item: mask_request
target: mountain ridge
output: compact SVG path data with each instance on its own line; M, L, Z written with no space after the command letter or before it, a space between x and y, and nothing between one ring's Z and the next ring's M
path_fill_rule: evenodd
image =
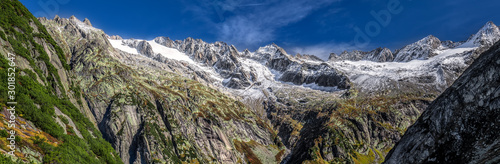
M34 161L53 163L71 162L72 158L93 163L317 163L339 162L344 163L378 163L384 161L385 157L412 124L423 119L420 115L427 108L443 102L434 101L441 93L450 94L449 88L461 75L469 77L470 71L463 72L473 63L484 63L484 52L491 47L490 43L498 38L494 23L488 23L467 42L440 41L433 36L429 36L394 52L385 48L378 48L369 52L344 53L356 60L332 60L324 61L308 55L290 55L282 48L275 44L266 45L253 52L246 50L238 51L235 46L222 42L207 43L200 39L189 38L174 41L166 37L158 37L152 40L124 39L119 36L111 36L93 26L87 18L82 21L75 17L50 19L32 17L18 1L4 0L2 6L15 2L14 6L7 6L14 14L28 16L28 21L18 21L19 31L5 23L7 12L1 14L0 43L7 45L0 48L3 58L6 52L15 51L23 55L19 60L24 69L19 74L23 86L37 86L30 90L23 90L22 94L29 93L31 97L24 96L23 103L28 119L44 117L27 124L34 124L51 135L45 135L48 141L22 136L23 146L36 153L22 153L15 155L25 162ZM20 45L12 37L23 40L23 36L34 36L21 44L31 46L25 51L15 47ZM489 90L488 94L478 93L472 99L483 100L482 96L495 93ZM471 96L467 93L464 98L470 103ZM5 68L6 62L1 59L1 68ZM399 53L404 54L395 62Z

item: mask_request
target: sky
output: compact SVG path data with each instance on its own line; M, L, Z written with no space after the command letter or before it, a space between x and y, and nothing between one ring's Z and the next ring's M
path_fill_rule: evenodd
M199 39L209 42L222 41L236 46L240 52L246 49L253 51L263 46L274 43L282 47L290 54L311 54L326 60L331 52L339 54L343 51L359 50L369 51L378 47L386 47L394 50L417 41L429 35L433 35L442 40L463 41L479 30L486 22L491 21L500 25L500 15L496 12L500 6L500 0L443 0L439 1L431 0L320 0L313 1L307 0L286 1L282 0L178 0L174 1L160 0L145 0L141 1L115 0L19 0L37 17L47 17L52 19L56 15L68 18L73 15L82 20L87 17L95 27L102 29L109 35L119 35L126 39L131 38L151 40L158 36L165 36L175 40L182 40L188 37Z

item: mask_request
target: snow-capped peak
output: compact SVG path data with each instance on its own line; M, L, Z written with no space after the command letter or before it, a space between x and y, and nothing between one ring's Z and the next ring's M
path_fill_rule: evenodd
M437 43L441 43L441 41L436 37L432 35L429 35L424 38L420 40L413 44L421 45L428 44L426 45Z
M252 53L256 56L250 56L253 58L258 59L262 59L267 60L273 58L279 58L283 57L292 58L291 56L287 54L287 53L284 49L273 43L262 47L261 47L254 53Z
M261 47L255 52L261 53L265 54L263 53L273 54L277 52L280 47L273 43L274 44L270 44L263 47Z
M493 22L489 21L475 34L468 39L466 43L463 44L462 47L483 46L490 46L500 39L500 30Z
M427 59L430 57L435 56L434 50L435 50L441 46L441 41L437 38L432 35L430 35L416 42L405 47L398 51L395 57L394 61L401 62L407 62L416 59Z

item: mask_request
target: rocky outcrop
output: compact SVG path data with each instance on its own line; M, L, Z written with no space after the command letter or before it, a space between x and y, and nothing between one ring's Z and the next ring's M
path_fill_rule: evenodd
M124 39L120 36L118 35L114 35L112 36L108 36L108 39L118 40L122 40Z
M84 24L88 26L92 26L92 25L89 19L87 18L85 18L83 22Z
M427 109L417 121L417 122L408 129L403 137L387 156L385 163L485 163L499 163L500 146L498 130L500 132L500 87L500 43L496 43L495 45L485 52L455 81L453 85L437 98Z
M390 62L394 60L394 57L391 50L387 48L378 48L374 50L373 50L364 56L363 59L364 60L379 62Z
M122 44L131 48L137 49L137 52L140 54L150 58L154 58L158 56L153 50L151 46L147 41L143 40L139 40L131 39L125 40L119 39L122 37L116 36L112 37L106 37L111 39L114 38L118 38L114 40L122 40Z
M317 65L311 64L301 64L293 63L284 71L279 80L286 82L290 82L297 85L308 84L317 84L318 86L331 87L336 87L339 89L346 89L350 88L350 84L349 80L346 76L329 65L325 63Z
M449 48L454 48L459 46L463 44L464 42L465 44L465 41L455 42L448 40L446 41L442 41L441 43L444 47Z

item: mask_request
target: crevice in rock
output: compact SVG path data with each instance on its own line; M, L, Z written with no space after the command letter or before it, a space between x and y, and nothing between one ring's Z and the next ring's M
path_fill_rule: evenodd
M139 148L139 138L141 135L144 128L144 122L141 122L141 124L138 129L136 134L135 134L131 143L130 148L128 152L129 154L129 163L132 164L137 160L137 152Z
M172 144L174 148L174 151L178 158L179 156L180 158L178 151L177 144L175 140L175 138L172 132L172 128L169 122L167 117L165 115L163 107L161 103L157 100L156 99L156 103L157 109L168 131L172 138Z

